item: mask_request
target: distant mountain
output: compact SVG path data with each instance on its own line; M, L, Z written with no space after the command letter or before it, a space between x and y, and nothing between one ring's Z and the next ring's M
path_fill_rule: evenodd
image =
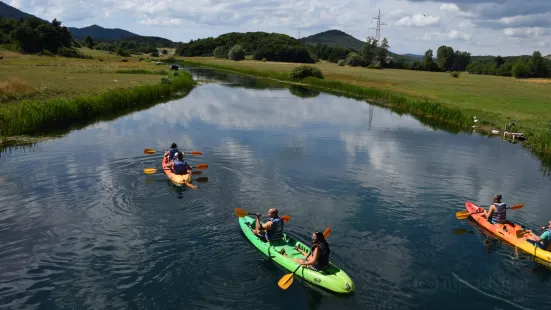
M1 1L0 2L0 17L11 19L17 19L33 17L37 18L37 17L21 11Z
M121 29L117 28L112 29L106 28L96 25L92 25L87 27L82 28L68 27L68 29L76 40L83 40L87 35L91 36L94 40L98 40L112 41L119 40L122 38L136 37L140 35Z
M317 34L299 39L304 44L317 45L318 43L336 47L346 48L350 48L360 52L365 42L358 39L342 31L338 30L329 30ZM409 54L405 54L401 55L389 51L389 56L396 58L400 56L408 60L413 60L422 59L424 55Z
M413 58L421 60L424 58L424 55L413 54L407 53L406 54L402 54L402 56L410 58Z
M330 30L300 39L303 44L317 45L318 43L336 47L348 48L360 51L364 43L363 41L359 40L352 36L342 31L338 30Z
M87 27L82 28L68 27L69 30L75 40L84 40L85 36L90 36L95 42L108 41L133 40L147 42L156 46L169 47L173 47L176 43L165 38L149 36L142 36L123 29L115 28L104 28L98 25L92 25Z

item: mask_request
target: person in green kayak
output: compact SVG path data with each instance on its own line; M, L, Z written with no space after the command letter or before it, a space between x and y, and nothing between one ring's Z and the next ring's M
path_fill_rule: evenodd
M278 215L278 210L275 208L271 208L268 212L269 219L263 225L260 221L260 214L256 214L256 229L252 231L263 240L271 242L281 240L283 237L284 220Z
M539 237L536 235L530 230L527 231L531 233L530 235L526 241L527 241L535 245L540 248L548 251L550 250L549 246L551 245L551 221L549 221L547 227L541 227L541 230L545 231L539 236Z
M174 160L175 154L179 152L177 148L177 147L176 143L172 143L171 147L168 152L167 150L164 155L166 158L168 155L168 160L167 162Z
M508 223L507 219L506 218L506 211L507 207L506 204L501 202L502 198L502 195L495 195L493 199L493 202L488 211L484 211L484 213L487 219L493 224L499 223L500 224L504 224Z
M312 236L312 245L310 251L313 255L310 255L295 245L294 249L296 250L306 257L305 259L298 259L290 258L294 261L313 270L317 271L321 271L325 269L329 266L329 260L330 248L322 232L314 232ZM283 248L280 253L285 256L288 257Z

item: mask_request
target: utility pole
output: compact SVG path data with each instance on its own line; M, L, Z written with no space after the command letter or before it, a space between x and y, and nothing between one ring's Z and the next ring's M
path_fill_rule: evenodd
M377 17L372 18L372 22L374 18L375 19L377 20L377 24L376 28L371 27L370 29L374 29L376 30L376 34L375 38L379 43L380 41L380 35L381 25L388 25L385 23L381 22L381 15L380 10L379 8L379 12Z

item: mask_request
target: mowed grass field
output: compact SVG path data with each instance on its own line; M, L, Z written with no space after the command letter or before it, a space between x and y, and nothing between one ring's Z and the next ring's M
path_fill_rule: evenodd
M111 89L128 88L140 85L159 83L161 78L160 71L165 71L165 76L169 69L166 65L157 65L153 62L144 61L147 56L135 56L128 58L128 62L123 62L122 57L103 51L92 50L87 48L81 48L80 51L84 54L94 57L94 59L83 59L30 55L25 55L0 49L0 54L3 58L0 62L0 104L12 102L22 99L37 99L70 98L82 95L97 94ZM139 74L117 73L131 70L143 70L147 72L160 74ZM144 58L143 62L138 60Z
M513 78L475 75L462 72L459 78L452 78L449 73L389 69L379 70L356 67L341 67L325 61L312 65L320 68L324 75L326 80L336 80L355 85L388 90L418 98L426 98L447 105L460 108L468 114L476 115L478 119L488 121L501 128L512 119L517 120L517 124L523 128L538 129L546 128L547 124L551 119L551 84L547 83L545 79L529 80L518 80ZM197 63L229 66L234 68L264 72L272 72L287 73L293 68L301 64L290 63L264 62L250 60L234 61L209 57L186 57L185 60Z

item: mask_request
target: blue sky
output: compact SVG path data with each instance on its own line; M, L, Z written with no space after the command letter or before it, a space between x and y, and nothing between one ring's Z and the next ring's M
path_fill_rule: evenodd
M373 35L375 23L373 19L380 8L385 25L382 29L382 37L388 37L392 52L421 54L429 48L435 50L441 45L450 45L456 49L469 51L474 55L508 55L529 54L538 49L545 55L551 54L549 35L551 28L551 0L450 0L444 1L404 0L232 0L28 0L5 0L8 4L45 19L59 18L66 26L82 27L95 24L110 28L121 28L143 35L161 36L176 41L187 42L191 39L215 36L228 32L262 31L285 33L296 38L300 27L302 37L331 29L338 29L346 32L361 40Z

